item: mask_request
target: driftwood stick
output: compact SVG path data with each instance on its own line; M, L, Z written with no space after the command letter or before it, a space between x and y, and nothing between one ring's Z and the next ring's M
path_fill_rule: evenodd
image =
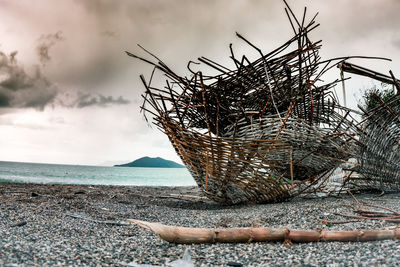
M322 220L321 223L325 225L341 224L351 223L358 222L362 221L358 219L353 219L355 220L350 220L336 221L326 220Z
M337 215L344 217L356 218L362 220L382 220L390 222L400 222L400 218L396 217L384 217L376 216L374 217L362 215L344 214L338 213Z
M351 214L344 214L338 213L337 215L344 217L348 217L357 219L358 220L382 220L382 221L398 223L400 222L400 216L398 212L394 210L378 205L361 202L359 201L353 196L353 197L356 201L356 205L357 204L361 206L373 207L385 210L391 212L385 212L373 210L369 210L358 208L354 206L350 205L342 205L345 206L350 207L354 212L358 214L359 215Z
M391 215L392 217L396 217L400 216L400 212L380 205L369 203L365 203L367 202L360 201L350 192L349 192L354 199L356 203L357 204L361 206L372 207L378 208L381 209L388 211L393 214L384 213L387 215ZM352 208L355 212L362 213L368 213L377 215L381 215L383 213L378 211L374 211L368 210L358 209L353 206L349 205L344 205Z
M389 211L395 214L400 216L400 212L397 211L386 207L380 205L367 203L363 202L362 201L360 205L372 207L378 208Z
M280 241L301 243L299 242L326 242L330 241L347 242L360 242L391 239L395 240L400 238L400 230L396 228L392 230L362 230L340 231L312 230L299 230L284 228L255 228L251 227L245 228L220 229L204 228L196 228L169 226L158 223L154 223L138 220L128 219L129 222L146 228L158 234L162 239L171 243L189 244L192 243L236 243L259 242L273 242Z

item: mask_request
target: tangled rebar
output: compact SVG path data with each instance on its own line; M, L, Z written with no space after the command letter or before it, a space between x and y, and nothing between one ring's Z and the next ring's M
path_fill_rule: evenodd
M400 190L400 103L400 97L398 94L386 102L376 94L371 96L376 98L381 104L376 108L365 113L366 118L362 126L363 131L360 131L360 143L359 150L357 154L358 165L355 169L361 176L354 182L366 188L382 190L383 191L396 191Z
M237 32L237 36L260 54L258 59L251 61L244 55L239 59L235 55L231 44L229 47L234 70L205 57L199 57L199 61L220 74L211 75L193 69L194 62L190 61L187 66L191 77L181 76L172 71L165 63L146 50L157 62L126 52L131 56L153 65L154 69L148 82L141 74L141 79L146 89L142 109L152 114L154 122L169 138L176 151L204 193L213 200L232 204L246 202L268 202L285 200L301 193L314 192L325 182L328 173L350 158L355 157L361 142L358 136L361 130L354 117L353 111L340 105L330 90L343 78L327 83L322 82L321 77L330 69L336 66L342 66L349 57L321 60L319 53L322 41L312 42L309 37L309 33L320 25L315 22L316 15L307 23L306 8L300 21L294 14L288 4L284 1L288 18L295 35L282 45L270 52L265 54L256 46ZM164 87L154 86L152 81L156 71L165 74L167 79Z

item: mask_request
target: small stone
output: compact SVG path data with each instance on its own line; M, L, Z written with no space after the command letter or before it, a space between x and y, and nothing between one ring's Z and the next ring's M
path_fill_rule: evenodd
M23 221L10 225L10 227L20 227L25 225L28 223L26 221Z
M229 266L234 266L239 267L243 266L243 264L235 262L233 262L231 261L226 264Z

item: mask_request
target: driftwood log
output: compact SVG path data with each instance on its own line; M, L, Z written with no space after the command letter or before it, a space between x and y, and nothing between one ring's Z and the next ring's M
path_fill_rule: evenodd
M128 219L129 222L144 227L158 234L162 239L171 243L187 244L196 243L236 243L259 242L269 242L284 241L285 243L316 242L326 242L330 241L345 242L360 242L392 239L396 240L400 238L400 229L396 228L391 230L362 230L340 231L312 230L298 230L286 228L254 228L256 227L223 229L201 228L178 227L132 219Z

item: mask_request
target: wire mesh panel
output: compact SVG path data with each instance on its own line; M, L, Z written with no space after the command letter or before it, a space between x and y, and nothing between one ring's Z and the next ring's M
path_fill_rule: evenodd
M375 95L381 104L373 110L367 112L365 121L363 125L363 129L360 133L360 141L362 144L359 148L359 152L357 155L359 165L355 170L362 175L354 182L365 188L377 189L385 191L400 190L400 96L396 96L387 102L383 101L379 96Z

